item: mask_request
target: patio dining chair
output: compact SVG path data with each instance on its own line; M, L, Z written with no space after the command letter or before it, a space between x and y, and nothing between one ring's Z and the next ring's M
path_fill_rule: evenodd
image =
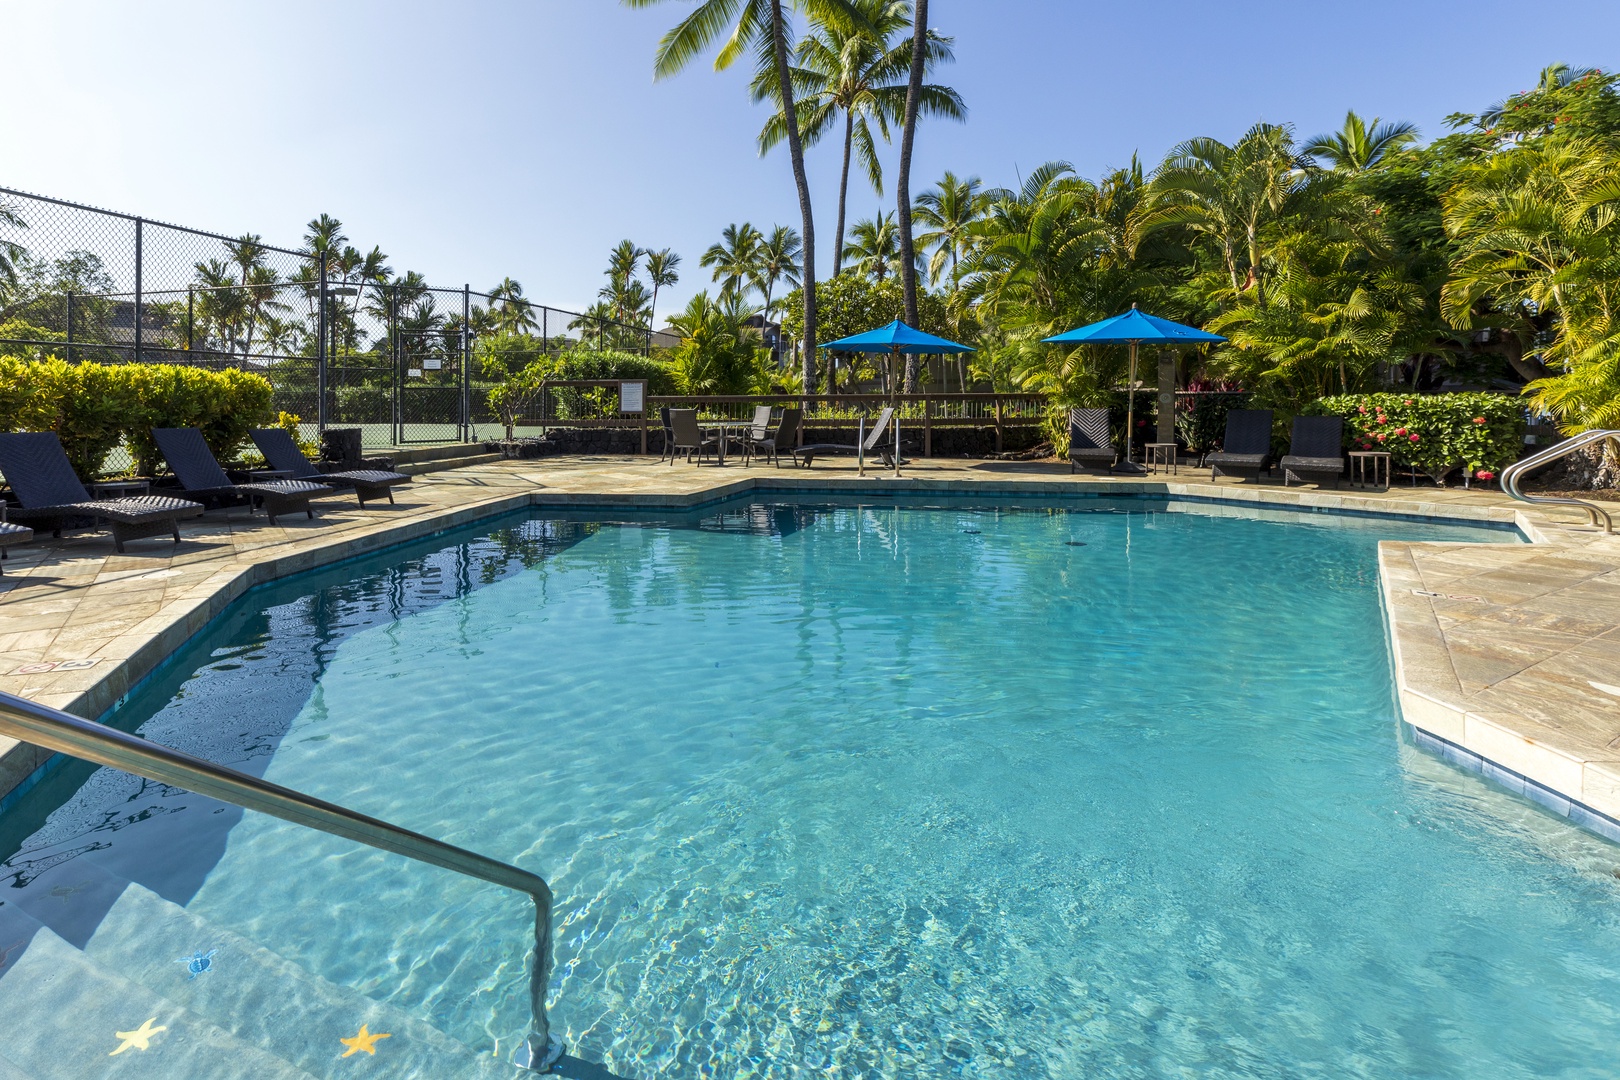
M700 465L705 451L711 448L718 450L718 438L705 438L698 424L698 412L694 409L671 409L669 413L672 434L670 464L674 464L676 454L684 450L690 463L695 453Z
M753 456L762 455L780 467L780 456L786 452L791 458L803 411L796 408L784 408L778 426L762 438L754 438L752 431L745 445L745 465Z

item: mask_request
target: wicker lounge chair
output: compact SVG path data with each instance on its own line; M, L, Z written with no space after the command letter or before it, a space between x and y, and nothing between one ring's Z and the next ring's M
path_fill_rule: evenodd
M1226 417L1226 428L1221 450L1206 455L1203 462L1212 469L1211 480L1223 475L1258 478L1262 471L1269 473L1272 465L1271 440L1273 413L1269 410L1231 410Z
M28 527L10 522L7 518L7 506L4 502L0 502L0 564L9 557L8 544L25 542L33 537L33 530ZM0 574L3 574L3 565L0 565Z
M866 456L877 455L884 465L892 465L894 451L889 426L893 416L894 409L885 407L861 444L813 444L791 448L791 453L796 463L802 459L805 466L810 468L815 457L821 455L856 453Z
M231 482L209 449L200 431L193 428L176 429L154 428L152 434L167 464L188 495L225 498L236 497L248 499L251 511L255 504L264 506L272 526L276 521L277 514L302 510L313 519L310 498L331 491L326 485L297 480L280 480L237 485Z
M179 543L178 519L200 516L205 508L194 501L151 495L94 501L73 470L57 436L52 432L0 434L0 467L20 504L9 508L10 517L43 524L59 537L67 519L79 517L108 520L117 551L123 554L126 541L157 535L171 535L175 543Z
M392 487L411 482L408 475L392 471L363 469L324 473L305 457L288 431L281 428L255 429L250 432L252 439L273 470L289 473L293 480L305 480L334 487L353 487L362 509L368 500L385 496L390 504L394 502Z
M791 454L803 411L795 408L784 408L781 418L776 429L759 438L753 437L753 432L745 443L746 461L757 455L763 455L780 467L780 458L783 453Z
M1334 416L1298 416L1293 423L1290 453L1282 458L1280 464L1284 472L1285 485L1292 482L1313 483L1336 488L1344 469L1342 418Z
M705 452L711 448L718 449L719 439L712 437L705 439L699 426L697 409L670 409L669 416L672 434L670 464L674 465L676 453L685 450L688 462L696 453L700 466Z
M1095 467L1106 470L1112 467L1119 456L1113 445L1107 408L1070 408L1068 421L1071 474L1079 466Z

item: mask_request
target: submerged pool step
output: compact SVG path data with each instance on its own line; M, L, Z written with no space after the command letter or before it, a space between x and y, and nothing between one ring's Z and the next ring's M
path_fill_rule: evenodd
M481 1055L404 1010L327 981L259 944L214 926L138 885L128 885L85 947L87 956L106 969L162 993L190 1011L222 1025L242 1039L290 1061L315 1078L352 1076L358 1055L386 1076L449 1078L511 1078L531 1075L491 1056ZM363 1025L368 1036L386 1035L372 1043L373 1055L341 1042L358 1038Z
M150 989L109 973L42 925L0 972L0 1054L29 1080L99 1080L112 1077L173 1080L311 1080L310 1076L282 1059L240 1039Z

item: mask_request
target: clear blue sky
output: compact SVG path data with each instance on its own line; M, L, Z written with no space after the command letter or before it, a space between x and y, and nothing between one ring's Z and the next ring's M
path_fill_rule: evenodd
M0 122L0 183L222 232L258 231L268 242L297 245L305 221L323 210L343 219L353 243L383 246L396 270L419 269L437 284L486 287L509 273L537 300L576 309L592 301L610 246L622 238L682 253L684 278L660 311L670 311L708 281L696 260L728 221L799 224L786 152L759 159L754 142L764 111L748 103L743 70L715 74L706 63L657 84L650 71L656 39L692 6L684 0L634 12L611 0L436 3L278 0L273 5L166 0L0 0L8 82ZM914 191L949 168L1007 186L1038 162L1061 157L1091 176L1140 152L1149 166L1189 135L1231 139L1258 119L1295 124L1301 137L1338 126L1346 109L1413 121L1431 138L1448 112L1473 111L1532 84L1537 70L1554 61L1608 68L1620 60L1620 2L1569 0L1545 8L1519 0L1227 0L1138 0L1130 5L1044 0L932 0L934 26L956 38L957 63L937 76L960 90L972 112L966 125L927 125L919 132ZM839 148L829 142L810 153L822 267L830 265ZM872 214L879 199L864 183L852 184L852 217Z

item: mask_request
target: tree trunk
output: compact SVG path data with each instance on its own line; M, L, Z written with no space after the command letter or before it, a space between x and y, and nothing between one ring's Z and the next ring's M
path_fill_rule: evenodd
M927 36L928 0L915 0L912 56L896 188L906 322L914 328L918 327L917 281L909 188L910 171L926 54ZM918 362L915 354L907 354L903 391L914 394L918 375Z
M853 112L846 112L846 126L838 207L836 244L833 256L834 271L832 276L836 278L841 272L842 251L845 235L847 190L852 150Z
M802 373L805 393L813 393L816 384L817 313L816 308L815 241L811 197L805 168L802 142L793 95L786 43L782 0L771 0L772 44L777 72L777 81L802 217L804 306L803 355Z

